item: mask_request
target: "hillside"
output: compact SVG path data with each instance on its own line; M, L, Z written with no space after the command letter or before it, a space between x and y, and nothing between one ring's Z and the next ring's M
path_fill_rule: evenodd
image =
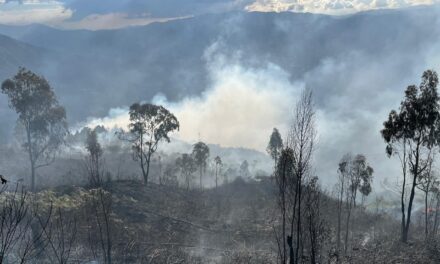
M216 189L208 189L201 191L196 189L188 191L177 188L152 184L146 187L138 182L128 181L117 181L107 185L106 189L112 193L112 215L115 224L112 228L115 259L117 263L144 263L145 259L151 258L151 263L171 263L176 260L182 263L275 263L277 247L273 229L279 224L273 182L269 180L245 182L239 179ZM398 230L398 223L379 211L360 211L356 213L354 221L357 225L354 237L352 256L341 263L363 263L367 260L379 263L436 263L439 249L434 245L426 247L416 240L408 245L403 245L389 236ZM40 193L41 197L50 197L59 206L70 208L69 203L80 204L71 208L77 215L82 209L81 200L90 195L87 189L75 187L60 187ZM335 232L336 222L336 202L323 194L321 208L322 214L331 233ZM78 243L87 243L87 230L83 222L87 219L78 219ZM91 260L92 256L82 255L81 261ZM332 242L326 246L331 252Z
M346 88L343 80L331 81L332 87L328 87L328 82L313 80L313 75L328 63L343 66L347 59L357 61L366 57L378 64L382 63L382 76L376 76L379 80L393 72L403 77L418 69L418 63L438 37L438 19L435 8L422 8L384 12L370 12L341 17L334 17L322 15L287 13L234 13L203 15L191 18L124 29L96 31L77 30L65 31L37 25L19 27L15 26L0 26L0 32L34 46L52 51L49 55L44 55L45 67L31 67L49 79L57 91L61 102L66 105L71 123L82 121L91 116L105 116L110 108L125 106L140 98L148 100L159 92L174 101L209 90L213 74L208 71L217 54L226 56L233 64L238 55L239 64L252 69L262 67L268 63L276 64L287 72L291 81L306 81L317 90L323 93L337 92L336 87ZM24 56L20 50L9 51L10 61L21 62ZM0 70L0 77L9 76L15 67L15 63L7 72ZM398 72L394 72L391 67L397 64L407 64ZM325 106L325 96L321 95L318 99L319 106ZM357 68L348 68L349 73ZM325 74L321 79L326 80Z

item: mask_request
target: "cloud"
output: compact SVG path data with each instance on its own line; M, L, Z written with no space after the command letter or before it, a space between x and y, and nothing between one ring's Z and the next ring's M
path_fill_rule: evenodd
M186 18L188 17L162 18L153 18L146 14L134 16L131 16L125 13L110 13L106 14L93 14L86 17L78 21L66 21L57 25L59 27L67 29L76 29L99 30L105 30L122 28L132 26L141 26L146 25L157 22L165 22L173 20Z
M341 15L370 10L393 8L401 8L422 5L429 5L439 3L440 1L436 0L254 0L256 1L246 6L245 10L249 11L264 12L284 12L288 11L295 12L305 12L326 14L335 15Z
M73 12L71 9L65 8L61 2L48 0L47 1L37 0L24 0L22 1L6 1L0 2L0 24L18 25L22 25L34 23L55 24L67 19L71 17Z

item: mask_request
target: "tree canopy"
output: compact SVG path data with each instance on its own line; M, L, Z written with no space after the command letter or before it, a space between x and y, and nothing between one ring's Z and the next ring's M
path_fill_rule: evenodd
M127 140L132 144L133 156L135 160L139 161L142 171L145 184L148 184L148 179L151 157L157 150L159 142L163 140L170 143L169 133L179 129L179 123L176 117L168 110L162 106L155 105L147 103L144 104L134 103L130 108L129 112L130 120L128 133L121 133L120 138Z
M31 187L33 191L35 187L35 172L38 168L49 165L55 159L55 153L64 142L65 137L68 133L68 127L66 119L66 112L64 107L60 106L52 88L46 79L24 68L20 68L18 72L13 78L5 80L2 84L1 91L9 97L9 106L18 113L18 117L17 124L19 128L24 128L25 135L23 139L23 147L28 153L31 165Z

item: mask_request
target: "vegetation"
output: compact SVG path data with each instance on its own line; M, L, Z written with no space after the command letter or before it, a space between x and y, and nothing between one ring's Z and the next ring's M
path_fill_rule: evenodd
M395 217L393 201L382 199L375 191L371 159L362 154L345 154L334 168L338 172L333 193L323 187L314 167L317 132L315 108L312 91L304 89L293 111L293 118L283 143L281 133L274 127L267 148L270 171L258 169L258 162L245 155L231 159L218 147L200 141L186 147L186 151L158 151L159 142L171 142L171 134L181 128L178 119L165 107L148 103L131 105L128 115L128 131L117 129L117 141L110 141L115 132L103 127L83 128L73 134L68 133L65 110L59 104L51 87L43 77L22 68L14 77L3 82L1 91L8 96L10 105L18 114L17 131L24 131L24 139L17 134L29 160L31 171L29 180L11 180L7 175L3 176L0 192L0 263L83 263L95 261L108 264L117 263L279 263L287 264L318 263L436 263L440 261L439 233L440 181L435 163L439 147L440 115L437 74L430 70L424 72L420 86L409 86L398 111L391 111L381 133L386 145L386 155L399 157L402 174L399 197L400 221ZM77 178L77 184L49 186L42 181L36 190L36 170L57 163L55 176L64 180ZM9 158L22 157L22 150L13 150ZM416 203L423 210L414 210Z

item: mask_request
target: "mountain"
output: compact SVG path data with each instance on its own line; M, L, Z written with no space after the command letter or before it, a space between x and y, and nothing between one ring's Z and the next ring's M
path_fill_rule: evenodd
M105 116L110 108L128 105L136 101L149 100L158 93L164 94L169 100L176 101L191 95L198 95L210 87L212 80L209 70L213 54L220 54L226 58L238 59L243 67L256 68L272 63L280 67L288 74L291 81L300 80L317 90L322 91L317 98L318 104L325 105L329 94L342 93L351 84L345 78L355 74L353 67L347 67L346 72L313 78L317 71L325 71L325 63L334 63L342 68L346 62L365 63L365 57L373 66L384 67L380 80L392 75L394 79L404 80L416 72L418 77L427 50L437 43L440 29L436 6L412 9L369 12L340 17L311 14L289 13L233 13L204 15L185 19L115 30L92 31L78 30L65 31L39 25L23 26L0 26L0 32L21 41L14 45L14 40L4 37L0 39L1 62L0 77L10 76L19 65L27 65L33 70L46 76L55 89L60 101L66 106L70 122L82 121L91 116Z
M39 69L43 64L44 59L48 54L46 50L11 38L4 35L0 35L0 80L2 81L15 73L21 66L34 69ZM2 126L0 126L0 142L4 143L6 139L12 133L10 124L14 124L15 118L11 111L7 106L7 98L0 96L0 118L2 121Z

